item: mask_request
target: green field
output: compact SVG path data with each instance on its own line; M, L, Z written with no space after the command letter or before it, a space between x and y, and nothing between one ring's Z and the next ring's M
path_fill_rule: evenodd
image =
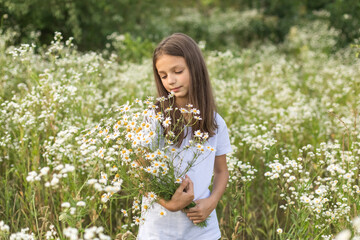
M292 27L283 42L275 45L271 43L258 43L242 49L222 51L207 50L206 41L201 43L215 93L218 110L227 123L234 152L228 156L230 180L226 191L217 208L218 216L223 239L333 239L338 232L350 228L354 237L357 233L351 222L360 212L360 187L359 178L360 136L359 117L360 67L355 48L334 48L340 32L329 27L327 19L319 18ZM138 227L130 217L124 217L120 209L132 209L132 201L126 198L126 190L115 193L106 204L101 201L102 192L87 184L88 179L99 179L102 172L113 177L116 173L109 170L114 165L104 160L83 158L79 150L83 130L93 127L102 119L109 117L108 111L112 108L156 94L153 79L151 58L145 58L137 63L125 60L121 54L105 50L97 52L81 52L67 39L62 39L61 33L56 33L52 44L48 46L23 45L9 46L8 42L12 36L11 32L3 32L0 36L0 239L10 239L10 234L30 237L31 233L38 239L68 239L70 235L83 237L84 233L104 234L114 239L135 239ZM115 38L114 43L121 44L124 38ZM91 165L91 161L97 161L97 165Z

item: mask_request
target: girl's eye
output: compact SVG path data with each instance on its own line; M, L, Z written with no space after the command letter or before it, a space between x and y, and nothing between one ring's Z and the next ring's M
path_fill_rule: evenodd
M161 79L166 79L166 76L161 76Z
M175 72L177 74L179 74L183 72L183 70Z

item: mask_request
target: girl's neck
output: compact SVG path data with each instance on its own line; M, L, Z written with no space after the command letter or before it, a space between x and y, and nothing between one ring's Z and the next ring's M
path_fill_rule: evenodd
M179 109L182 108L188 109L187 108L189 107L185 106L188 104L187 99L177 98L176 101L176 105ZM186 121L189 121L190 115L187 113L182 113L183 116Z
M186 106L188 103L187 104L187 99L178 98L174 101L176 101L176 106L179 108L186 108Z

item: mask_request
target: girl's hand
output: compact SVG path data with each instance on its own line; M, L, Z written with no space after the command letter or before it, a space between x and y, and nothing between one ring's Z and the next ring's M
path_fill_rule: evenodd
M192 202L194 198L194 192L193 183L190 178L186 175L185 178L177 189L169 202L162 199L159 200L159 204L160 204L168 210L173 212L178 211L184 208Z
M196 205L195 207L187 209L183 209L185 210L183 211L187 213L187 217L195 224L205 221L211 213L216 207L217 203L215 202L210 198L206 198L204 199L200 199L195 201Z

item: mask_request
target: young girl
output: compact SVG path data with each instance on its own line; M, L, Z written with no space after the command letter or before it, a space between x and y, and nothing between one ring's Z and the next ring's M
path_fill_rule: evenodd
M175 99L175 108L188 108L190 104L195 108L200 110L201 120L181 134L176 144L180 149L189 143L195 131L207 132L209 136L207 142L216 150L208 154L204 154L197 159L198 164L191 168L169 202L161 199L148 210L145 216L145 222L139 227L138 240L177 240L187 240L191 239L202 240L216 240L221 237L215 209L226 187L229 176L226 161L226 154L231 151L230 143L226 125L220 115L216 113L216 108L207 69L202 54L195 41L185 34L176 33L163 40L156 48L153 55L153 67L158 95L166 97L173 91ZM175 111L171 122L175 124L177 119L181 118L179 111ZM191 158L191 151L182 151L182 158L186 161L187 157ZM208 227L201 227L194 225L206 220ZM197 204L194 208L183 209L193 201ZM166 215L161 217L158 213L161 208L165 208ZM214 173L212 192L210 192L209 186ZM183 119L190 120L185 112Z

